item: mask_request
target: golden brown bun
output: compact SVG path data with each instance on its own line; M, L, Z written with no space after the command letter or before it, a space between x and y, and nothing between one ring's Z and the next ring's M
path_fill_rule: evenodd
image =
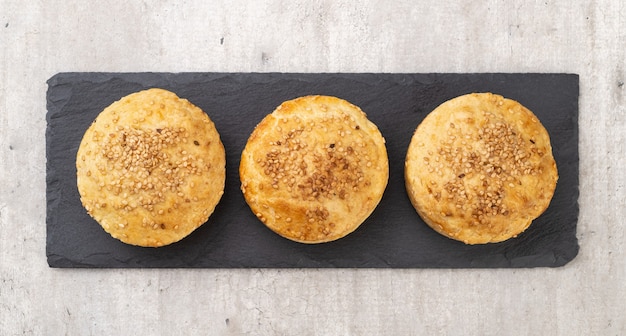
M111 236L129 244L150 247L163 246L180 240L205 223L214 210L223 193L225 180L225 152L218 133L212 121L201 109L171 92L160 89L151 89L131 94L112 104L101 112L85 133L77 153L77 184L82 203L88 212Z
M417 128L409 146L405 164L405 180L409 198L419 214L428 225L441 234L468 244L478 244L504 241L526 230L530 223L545 211L551 200L557 183L558 175L548 133L534 114L518 102L490 93L474 93L452 99L442 104L429 114Z
M357 106L338 98L326 96L307 96L284 102L257 125L250 137L242 154L240 168L241 188L248 204L259 219L272 230L283 237L302 243L321 243L339 239L354 231L373 211L381 199L388 180L388 160L384 140L378 129Z

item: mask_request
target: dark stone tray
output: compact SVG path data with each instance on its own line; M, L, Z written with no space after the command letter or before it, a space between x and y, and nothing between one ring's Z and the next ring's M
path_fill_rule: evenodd
M48 80L46 148L47 162L47 259L50 267L77 268L137 267L169 268L449 268L556 267L564 265L577 255L579 247L576 236L579 186L578 125L578 74L434 74L234 73L60 73ZM85 130L105 107L127 94L151 87L159 87L170 90L189 100L210 115L221 135L227 154L227 178L224 196L208 222L182 241L159 249L130 246L110 237L83 209L76 186L75 155ZM416 127L429 112L446 100L467 93L489 91L517 100L530 109L540 118L550 134L560 176L554 197L548 210L517 238L495 244L468 246L437 234L424 223L410 204L404 187L403 164L409 141ZM251 213L239 189L239 156L254 126L284 100L311 94L335 95L360 106L386 137L390 166L390 179L384 197L376 210L355 232L338 241L316 245L299 244L280 237L269 230Z

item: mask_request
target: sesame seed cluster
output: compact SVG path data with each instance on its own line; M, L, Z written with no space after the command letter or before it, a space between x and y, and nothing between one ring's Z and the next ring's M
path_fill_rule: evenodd
M94 133L92 140L97 143L101 143L101 155L105 160L98 162L96 166L100 174L104 176L112 174L107 183L100 181L98 191L104 190L118 196L122 196L121 202L112 206L117 209L129 212L140 206L152 213L153 217L178 208L179 202L175 201L170 209L156 211L154 206L164 202L166 193L171 192L182 198L186 195L179 189L187 182L186 177L192 175L199 176L210 169L210 165L201 158L196 157L177 145L188 142L188 136L185 128L172 128L168 127L145 130L122 126L116 126L114 131L102 136L98 132ZM150 225L153 229L162 228L165 224L157 224L153 220L146 218L143 222L144 226ZM180 199L186 202L197 201L197 197ZM107 207L106 203L95 202L95 207ZM179 155L171 156L168 152L171 148ZM195 186L190 182L190 188ZM89 170L86 175L91 175Z
M268 151L257 160L265 176L271 180L271 187L276 190L285 189L296 200L315 202L321 199L331 200L335 198L346 200L351 193L359 192L361 186L371 184L365 177L364 168L371 167L372 163L366 149L366 143L360 136L358 141L350 141L346 144L341 139L361 130L354 119L347 114L321 118L319 122L310 121L306 125L283 131L282 127L278 132L283 134L278 140L268 141ZM312 235L329 236L335 230L335 224L330 217L327 207L323 205L315 205L305 210L305 223L302 228L294 229L292 233L302 239ZM316 129L324 133L323 137L317 137ZM303 121L297 120L295 125L301 125ZM288 119L283 119L284 124L288 124ZM286 222L291 222L292 218L288 217ZM365 167L360 166L365 160ZM311 227L314 223L316 228Z
M360 162L365 161L366 167L371 167L372 164L366 151L360 152L366 145L364 141L352 142L346 145L340 139L346 136L346 130L342 127L336 130L336 138L329 143L317 143L315 136L311 137L307 135L315 126L315 122L310 122L307 127L300 127L284 133L280 140L270 141L267 152L264 157L257 159L265 175L271 179L271 185L273 189L285 188L296 197L303 200L313 200L320 197L327 198L337 196L343 200L350 191L358 192L362 183L368 184ZM344 124L355 123L345 114L343 118L331 118L319 124L318 127L328 129L328 125L337 125L343 119ZM352 127L348 126L347 132L353 132L349 129L359 130L359 125Z
M453 122L449 123L446 132L447 138L440 140L440 146L435 151L429 150L428 155L423 157L424 163L430 173L434 173L441 177L445 168L450 169L455 177L442 184L447 198L457 209L466 210L471 209L472 225L489 224L485 217L500 215L508 216L510 211L502 201L506 194L505 187L513 188L517 185L522 185L522 177L529 175L535 176L542 173L543 167L532 164L531 155L543 156L543 152L536 147L533 140L524 140L520 133L515 131L511 124L505 122L493 113L486 111L482 111L483 120L476 131L465 132L463 128L455 126ZM440 200L442 192L435 192L434 197ZM433 179L430 184L436 187L439 183ZM465 182L474 178L474 183L467 182Z

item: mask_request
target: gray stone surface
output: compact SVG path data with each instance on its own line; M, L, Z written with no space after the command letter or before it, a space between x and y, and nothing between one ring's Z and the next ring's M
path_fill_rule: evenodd
M626 86L626 5L620 0L575 1L445 1L208 1L110 2L0 0L0 335L32 334L93 335L115 334L160 335L214 334L219 335L426 335L439 334L462 335L622 335L626 333L626 239L622 220L626 215ZM45 80L60 71L235 71L346 72L568 72L580 74L580 179L579 256L566 266L558 269L445 270L412 269L406 270L196 270L174 269L96 270L48 269L45 257Z

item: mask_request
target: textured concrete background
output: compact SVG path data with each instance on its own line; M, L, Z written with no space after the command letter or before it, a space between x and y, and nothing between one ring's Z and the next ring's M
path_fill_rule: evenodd
M626 3L620 0L572 1L419 1L155 1L30 1L0 0L0 334L71 335L180 335L197 334L236 335L512 335L626 335L626 258L623 220L626 216L626 86ZM580 214L578 230L581 248L578 257L564 268L508 270L136 270L71 270L49 269L45 257L45 80L60 71L192 71L381 72L568 72L580 74Z

